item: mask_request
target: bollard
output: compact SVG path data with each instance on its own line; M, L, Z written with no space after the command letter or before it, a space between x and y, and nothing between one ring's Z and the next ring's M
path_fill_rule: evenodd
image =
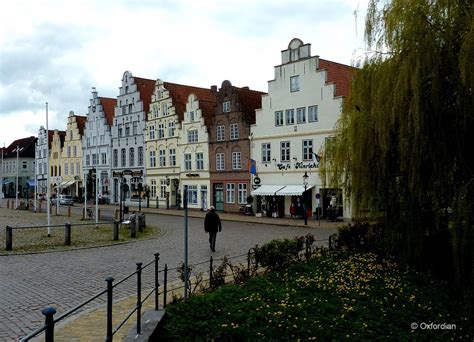
M12 227L7 225L6 228L6 251L12 251L12 243L13 245L12 236L12 232L13 228Z
M56 312L56 309L52 307L47 307L42 310L42 312L45 317L45 342L53 342L54 340L54 327L55 323L53 317Z
M167 298L167 277L168 269L167 264L165 264L164 271L164 278L163 301L163 308L166 308Z
M10 200L7 200L7 209L10 209Z
M113 341L112 320L113 298L113 284L114 278L110 276L105 279L107 283L107 324L106 329L107 333L105 341L107 342L111 342Z
M67 216L70 217L71 217L71 206L68 206L68 211Z
M119 240L119 222L116 220L114 220L113 225L113 240L115 241Z
M65 245L71 245L71 224L70 222L66 222L65 225Z
M156 197L156 208L159 208L159 197Z
M137 263L136 262L137 268L137 296L136 313L137 321L136 325L137 327L136 332L138 335L141 334L141 310L142 306L141 297L141 283L142 267L142 263L141 262Z
M158 303L159 291L159 283L158 279L159 271L159 253L156 253L154 254L155 258L155 310L156 310L160 309L158 307L159 301Z
M99 207L98 210L97 219L100 220L101 218L101 210Z
M136 238L137 224L137 217L134 218L136 219L130 220L130 228L131 238Z

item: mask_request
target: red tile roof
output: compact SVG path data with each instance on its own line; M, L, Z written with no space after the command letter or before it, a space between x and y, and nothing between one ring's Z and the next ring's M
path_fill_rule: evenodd
M348 96L350 88L351 79L354 74L356 69L352 67L342 64L319 58L319 70L327 70L327 77L326 81L329 85L331 83L335 84L335 92L334 96Z
M19 149L19 157L26 157L35 158L35 144L37 140L37 137L31 136L26 138L18 139L13 142L7 147L5 148L4 153L4 158L16 158L16 153L17 146Z
M106 120L110 128L113 124L113 120L115 113L115 109L117 101L115 98L99 97L100 104L102 105Z
M141 92L140 93L140 99L143 103L143 109L145 113L145 120L147 120L147 114L148 114L150 110L149 109L151 100L151 96L153 95L155 88L155 80L152 80L133 76L134 81L137 86L137 91Z
M75 115L78 128L80 136L82 136L84 132L85 124L87 120L87 118L88 117L84 116Z
M250 124L255 124L255 110L261 108L262 96L266 94L266 93L259 91L251 90L247 87L239 88L234 86L234 88L238 95L238 101L241 107L240 110L246 114Z
M195 94L200 103L200 108L204 108L203 115L206 121L206 115L214 115L214 111L212 107L212 112L210 112L211 106L215 105L216 101L215 97L211 89L203 88L172 83L167 82L163 82L164 88L168 90L172 99L176 114L177 114L180 121L183 121L183 116L186 109L186 104L188 100L188 96L192 93Z

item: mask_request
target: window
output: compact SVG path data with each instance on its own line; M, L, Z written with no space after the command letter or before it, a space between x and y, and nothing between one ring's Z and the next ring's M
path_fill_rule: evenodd
M133 135L137 135L138 129L138 123L139 122L135 121L133 123Z
M238 139L239 136L238 131L238 123L232 123L234 124L230 124L230 139L232 140L234 140Z
M230 109L231 105L230 107L230 101L224 101L223 104L223 112L225 113L230 112L231 108Z
M198 203L197 198L197 185L188 185L187 188L187 196L188 204L196 204Z
M224 125L220 125L218 126L217 127L217 141L224 141L225 139L225 127Z
M309 161L307 160L313 160L313 140L303 140L303 160Z
M143 166L143 147L138 147L138 166Z
M107 163L107 154L104 152L102 152L101 155L101 163L102 165L106 165Z
M128 107L129 113L132 113L132 104L129 104Z
M122 115L125 115L126 113L126 106L124 105L120 108L122 108Z
M73 151L73 156L76 157L77 157L77 146L74 146Z
M276 111L275 114L275 126L282 126L283 124L283 111Z
M113 151L113 165L114 167L118 167L118 151L119 150L115 149ZM89 163L87 163L87 158L86 160L86 165L89 165Z
M89 147L90 145L90 137L87 137L86 146Z
M317 105L313 105L308 107L308 121L311 122L317 122L318 120L318 107Z
M262 161L263 163L267 163L271 162L271 144L269 143L262 143Z
M175 136L174 135L175 130L175 126L174 122L169 122L168 125L168 133L169 137Z
M246 204L247 202L247 184L241 183L239 183L238 186L238 200L239 204Z
M130 127L129 123L125 123L125 136L129 136L131 135L130 132Z
M188 130L187 135L188 144L189 143L194 143L198 142L198 131L195 129L191 130Z
M80 163L78 162L76 162L76 174L79 175L80 173Z
M90 164L90 155L86 155L86 165L89 166Z
M166 103L162 103L162 110L163 116L169 115L168 114L168 107Z
M227 183L226 186L226 203L235 203L235 184L233 183Z
M122 137L123 135L123 126L122 124L118 124L118 137Z
M169 148L169 156L170 162L170 166L176 166L176 150L175 148L171 148L170 150Z
M161 179L160 184L160 197L162 198L166 198L166 191L167 187L166 183L166 179Z
M69 145L67 148L67 157L71 157L71 148Z
M191 170L192 166L191 159L191 154L189 153L185 153L184 156L184 167L186 171L187 171Z
M297 108L297 123L301 124L306 122L306 116L305 107L300 107L302 108Z
M294 109L289 109L285 111L286 117L286 125L293 125L295 122L294 113Z
M216 156L216 170L221 171L225 169L225 160L224 153L217 153Z
M94 154L96 153L92 154L92 161L93 165L98 165L98 154Z
M126 165L126 150L127 149L123 148L121 150L121 167L125 167Z
M164 133L165 127L164 123L160 123L158 126L158 139L160 139L164 138Z
M157 118L158 116L158 108L155 104L152 108L152 113L154 118Z
M299 79L299 75L294 76L290 77L290 90L291 92L295 92L300 90Z
M192 122L196 119L195 118L194 111L190 111L189 114L189 121Z
M150 166L151 167L156 167L156 151L152 150L149 152Z
M65 163L65 175L68 175L69 171L68 173L69 169L68 163Z
M165 167L166 165L166 160L165 156L166 152L164 149L160 149L162 150L159 150L159 166L161 167Z
M281 151L281 161L284 162L289 162L290 160L290 142L286 141L287 142L282 142L280 143Z
M134 148L130 148L129 151L129 165L130 167L134 167L135 158L134 153L135 155L134 150Z
M198 152L197 154L196 152L196 169L199 170L203 170L204 168L204 156L202 152Z
M149 138L150 140L154 140L155 138L155 127L156 126L152 125L148 127L150 128L149 131Z
M156 181L157 180L153 179L151 180L150 195L151 198L155 198L156 196Z
M241 152L233 152L232 155L232 168L233 170L237 170L241 169Z

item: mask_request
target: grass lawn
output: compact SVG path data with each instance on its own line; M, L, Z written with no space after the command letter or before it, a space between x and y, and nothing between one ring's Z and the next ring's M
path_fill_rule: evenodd
M474 336L473 318L468 316L466 308L450 298L446 286L425 275L413 272L404 272L393 262L379 259L375 254L340 252L315 258L306 263L299 263L284 271L256 277L242 285L227 285L205 295L193 296L185 302L176 302L167 307L167 317L160 338L168 340L266 340L381 341L429 341L472 340Z

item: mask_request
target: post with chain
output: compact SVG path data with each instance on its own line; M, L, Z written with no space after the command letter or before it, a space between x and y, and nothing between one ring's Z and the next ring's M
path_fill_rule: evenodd
M154 255L155 257L155 310L158 310L159 308L159 282L158 278L159 274L159 253L155 253Z
M137 320L137 327L136 331L138 335L141 334L141 310L142 306L141 297L141 289L142 283L141 279L142 273L142 263L140 262L136 264L137 268L136 273L137 271L137 302L136 306L137 310L136 312Z
M113 239L114 241L118 241L119 239L119 221L115 220L114 219L113 226Z
M107 325L106 327L107 333L105 341L108 342L112 342L113 340L112 323L113 325L112 319L113 297L113 284L114 278L110 276L105 279L107 283Z
M42 310L42 312L45 317L45 342L53 342L54 340L54 325L55 327L54 317L53 317L56 312L56 309L52 307L47 307Z
M165 264L164 271L164 282L163 287L164 285L163 294L163 308L166 308L167 300L167 277L168 269L167 264Z
M8 225L6 227L6 251L12 251L13 239L12 233L13 231L13 227Z

